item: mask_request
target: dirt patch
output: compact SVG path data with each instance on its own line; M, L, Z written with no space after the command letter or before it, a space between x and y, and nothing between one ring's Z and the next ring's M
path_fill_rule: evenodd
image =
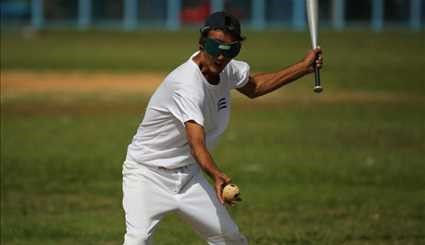
M8 97L29 94L52 93L94 93L98 92L115 93L151 93L163 79L165 75L158 73L120 74L94 73L57 73L53 72L41 73L22 71L3 71L1 74L1 97Z
M60 95L77 95L94 93L110 95L117 94L140 94L151 95L154 90L164 78L166 74L156 73L136 73L127 74L105 73L88 73L76 72L72 73L48 72L8 71L1 71L1 94L2 100L10 98L31 95L59 94ZM344 90L333 88L326 88L325 92L319 95L312 92L310 84L301 83L294 86L292 85L286 89L279 90L268 95L255 100L255 104L276 104L297 102L308 103L369 103L373 102L392 103L407 102L420 103L424 103L425 99L424 96L391 92L379 91L358 91ZM234 99L243 103L251 104L250 100L242 97L238 92Z

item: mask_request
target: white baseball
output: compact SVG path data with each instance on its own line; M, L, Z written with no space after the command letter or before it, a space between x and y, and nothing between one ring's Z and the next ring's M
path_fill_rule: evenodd
M238 198L240 194L240 190L239 187L234 184L229 184L225 186L223 190L223 197L225 201L229 202L233 201Z

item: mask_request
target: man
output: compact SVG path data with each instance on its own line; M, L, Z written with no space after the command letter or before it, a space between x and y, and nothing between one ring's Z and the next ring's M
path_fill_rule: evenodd
M126 159L123 166L123 205L125 212L126 224L125 245L133 245L150 244L152 234L163 216L169 212L176 212L196 230L198 234L210 244L247 244L247 240L241 233L225 208L222 193L223 187L232 180L218 168L209 152L227 126L230 110L230 89L236 89L251 99L268 93L313 71L315 65L320 68L322 61L320 49L310 50L303 60L287 68L274 73L251 75L248 63L232 59L238 55L243 39L241 35L239 20L223 12L216 12L209 16L201 30L201 36L199 40L199 50L167 76L152 96L147 107L144 118L128 148ZM201 169L215 181L213 189L201 173Z

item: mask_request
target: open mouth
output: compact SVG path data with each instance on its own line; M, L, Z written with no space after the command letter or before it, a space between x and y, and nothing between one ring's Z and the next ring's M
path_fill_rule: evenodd
M215 65L220 67L223 66L224 62L216 61L214 63Z

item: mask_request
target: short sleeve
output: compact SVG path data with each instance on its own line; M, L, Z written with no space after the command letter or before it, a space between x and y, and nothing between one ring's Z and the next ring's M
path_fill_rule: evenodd
M230 68L228 72L228 78L231 84L231 88L240 88L244 86L245 86L249 79L250 71L250 67L248 63L241 61L236 60L232 60L230 64Z
M201 107L201 103L195 101L195 99L183 94L176 91L173 93L172 98L173 103L170 107L170 112L183 124L188 121L192 120L204 127L204 119Z

